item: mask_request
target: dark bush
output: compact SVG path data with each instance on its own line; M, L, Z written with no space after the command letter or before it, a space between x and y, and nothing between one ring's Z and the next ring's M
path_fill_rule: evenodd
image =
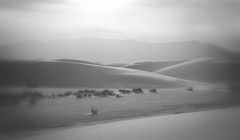
M91 115L97 115L98 113L98 112L97 108L93 108L92 106L91 111Z
M73 93L69 91L65 92L64 95L65 97L68 96L72 95Z
M116 94L116 98L121 98L124 97L118 94Z
M143 90L140 88L134 88L133 91L135 93L143 93Z
M76 97L78 99L83 98L82 94L77 94Z
M150 89L149 92L156 93L157 93L157 90L155 89Z
M104 90L102 91L97 92L93 95L95 96L102 97L110 96L114 96L116 94L111 90Z
M120 92L123 94L130 94L132 92L129 90L123 89L119 89L119 93Z
M193 92L195 90L191 87L188 87L186 90L186 91Z
M114 96L115 95L113 91L111 90L104 90L100 93L103 95L110 96Z
M56 95L58 96L56 97L65 97L64 94L60 93Z

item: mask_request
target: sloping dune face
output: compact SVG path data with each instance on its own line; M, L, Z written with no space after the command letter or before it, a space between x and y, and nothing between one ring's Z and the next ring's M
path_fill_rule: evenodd
M81 60L73 59L58 59L54 61L67 62L77 63L90 64L97 65L101 65L101 64L96 62L96 63L88 61Z
M178 64L155 72L157 73L166 75L180 78L190 80L202 82L219 83L224 83L222 84L230 83L234 83L235 84L240 83L240 78L239 80L240 75L239 70L240 72L240 61L238 60L232 60L221 58L207 58L203 59L200 59L188 61L180 64Z
M0 85L21 85L25 86L31 84L41 86L52 86L75 87L103 88L121 88L125 87L132 88L139 87L143 88L154 87L169 88L182 87L174 79L164 76L150 73L142 71L128 69L124 68L120 68L104 66L95 65L79 63L75 63L54 61L1 61L0 64Z
M170 61L156 62L146 62L136 63L132 65L127 66L126 68L129 68L134 69L147 71L152 72L168 67L174 65L185 62L187 60L178 60L174 61Z

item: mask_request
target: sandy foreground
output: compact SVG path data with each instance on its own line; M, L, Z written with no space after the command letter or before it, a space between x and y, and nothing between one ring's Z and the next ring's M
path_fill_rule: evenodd
M64 128L52 130L47 130L36 132L33 134L21 134L13 136L6 136L8 137L1 136L0 139L16 140L83 140L161 140L226 140L239 140L240 136L239 129L240 131L240 107L236 107L232 108L228 108L197 112L170 115L149 117L127 120L105 123L86 126L77 127L71 128Z

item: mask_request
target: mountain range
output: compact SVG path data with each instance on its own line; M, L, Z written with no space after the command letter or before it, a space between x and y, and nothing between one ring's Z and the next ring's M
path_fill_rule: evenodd
M104 39L99 38L82 38L78 39L70 39L58 40L46 42L41 42L31 41L29 42L12 44L0 46L0 59L30 60L41 59L49 60L58 59L71 59L84 60L94 62L100 62L108 64L117 63L132 64L134 63L150 61L150 62L165 61L187 60L200 58L211 57L218 57L231 58L240 57L236 53L229 51L218 46L210 43L206 43L197 41L173 42L169 43L154 43L142 42L131 40Z

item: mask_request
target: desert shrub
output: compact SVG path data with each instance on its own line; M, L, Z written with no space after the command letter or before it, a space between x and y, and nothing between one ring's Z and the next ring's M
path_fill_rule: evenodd
M130 94L132 92L130 90L124 89L119 89L119 92L123 94Z
M84 93L95 94L99 92L100 91L94 90L84 89L86 90L79 90L78 93Z
M81 95L81 99L83 97L92 97L94 94L94 96L98 96L101 92L96 90L92 90L87 89L83 90L80 90L76 93L73 94L80 97Z
M124 97L118 94L116 94L116 98L121 98Z
M85 98L85 97L89 98L93 96L94 95L95 96L99 96L101 92L96 90L92 90L87 89L83 90L78 90L78 92L72 94L75 95L77 99L81 98Z
M133 91L135 93L143 93L143 90L140 88L134 88Z
M191 87L189 87L185 89L187 90L185 91L193 92L195 90Z
M65 97L69 96L73 94L73 92L69 91L65 92L64 95Z
M82 94L77 94L76 97L78 99L83 98Z
M104 91L100 91L92 95L96 96L101 97L114 96L115 95L114 91L110 90L102 90Z
M97 108L93 108L92 106L91 111L91 115L97 115L98 113L98 109Z
M55 99L56 97L56 95L54 94L50 95L48 95L47 98L51 99Z
M150 89L149 92L153 93L157 93L157 89Z
M88 98L92 97L92 94L76 94L76 98L78 99L83 98Z
M100 93L103 95L110 96L114 96L115 95L113 91L111 90L104 90Z
M87 97L89 98L93 96L102 97L113 96L115 95L114 91L110 90L105 90L101 91L95 90L90 90L86 89L84 90L80 90L76 93L72 94L76 96L76 98L83 98Z
M92 94L87 94L88 97L92 97Z
M60 93L56 95L58 96L56 97L65 97L64 94Z

